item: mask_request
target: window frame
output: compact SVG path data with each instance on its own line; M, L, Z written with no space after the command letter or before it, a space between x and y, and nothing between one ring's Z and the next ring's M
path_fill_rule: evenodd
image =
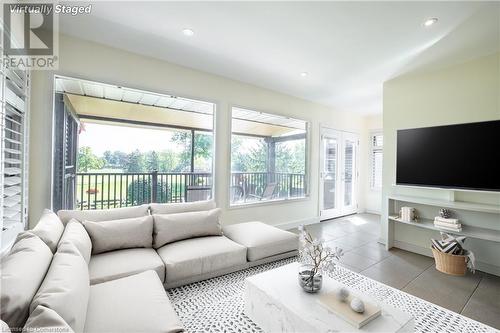
M310 165L311 151L310 147L311 141L311 120L306 118L298 118L291 116L285 115L281 113L272 111L263 111L259 109L235 104L229 104L229 116L227 121L229 132L227 150L228 158L227 163L228 173L225 175L228 182L225 186L226 209L230 210L280 204L284 204L294 202L308 201L311 200L310 190L311 184L311 174ZM264 113L284 118L290 118L302 121L305 123L305 155L304 196L292 198L284 198L261 201L237 203L231 203L231 193L230 188L232 173L232 155L233 117L233 109L243 109L260 113Z
M384 148L383 150L384 144L383 140L381 146L375 146L374 141L375 136L382 136L382 141L384 136L384 135L382 130L377 130L370 133L370 149L369 153L370 165L370 173L369 177L370 185L370 190L380 192L382 189L383 183L382 185L383 170L383 166L380 172L380 186L375 186L375 155L373 155L377 152L381 152L383 160Z

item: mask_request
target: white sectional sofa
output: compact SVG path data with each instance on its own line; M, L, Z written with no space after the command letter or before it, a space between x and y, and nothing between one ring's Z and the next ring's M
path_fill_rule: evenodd
M193 203L171 204L155 204L106 210L80 211L59 211L58 216L47 210L35 228L20 235L10 252L2 261L1 319L11 327L22 328L26 331L55 329L70 332L177 332L184 329L171 305L165 289L210 278L252 266L296 255L298 244L297 235L259 222L250 222L220 227L218 210L213 200Z

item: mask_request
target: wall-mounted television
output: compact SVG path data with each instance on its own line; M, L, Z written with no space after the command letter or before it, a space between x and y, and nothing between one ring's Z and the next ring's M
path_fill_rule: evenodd
M500 191L500 120L482 122L397 130L397 148L396 185L402 185L486 191Z

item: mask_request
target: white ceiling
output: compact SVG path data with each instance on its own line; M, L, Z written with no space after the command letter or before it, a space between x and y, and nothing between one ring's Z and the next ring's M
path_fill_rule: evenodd
M249 83L331 106L339 110L366 114L382 112L382 86L384 81L408 71L432 69L465 61L500 50L500 2L260 2L114 2L94 2L91 15L60 16L60 32L94 41ZM423 21L430 16L439 18L438 23L428 28L422 26ZM195 36L187 37L181 33L186 27L194 30ZM308 72L309 76L301 77L300 72Z

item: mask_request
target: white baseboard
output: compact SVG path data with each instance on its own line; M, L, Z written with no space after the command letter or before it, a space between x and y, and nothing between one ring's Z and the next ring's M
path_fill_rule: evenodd
M372 210L368 209L366 209L365 208L364 213L374 214L377 215L381 215L381 211Z
M431 249L429 248L422 247L412 244L394 240L394 247L408 251L416 253L430 257L433 257ZM500 276L500 267L483 262L481 262L476 260L476 269L493 275Z
M311 218L303 219L290 222L282 223L273 226L285 230L296 228L301 225L306 225L313 224L321 222L320 221L319 217L313 217Z

